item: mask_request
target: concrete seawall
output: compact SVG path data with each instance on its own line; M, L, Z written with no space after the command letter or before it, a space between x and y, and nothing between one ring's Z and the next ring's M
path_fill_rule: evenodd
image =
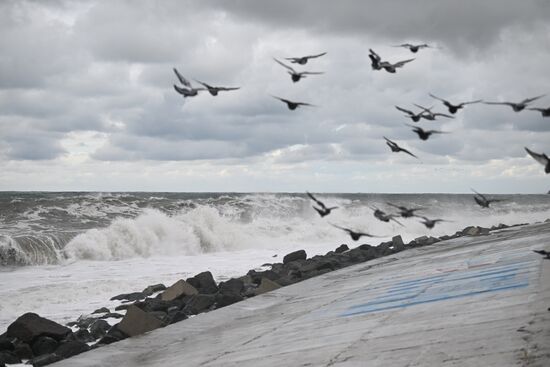
M436 245L409 250L325 274L161 329L88 352L60 362L54 366L267 366L547 366L550 362L550 262L531 250L550 249L550 223L545 223L512 228L477 237L464 237L441 242Z

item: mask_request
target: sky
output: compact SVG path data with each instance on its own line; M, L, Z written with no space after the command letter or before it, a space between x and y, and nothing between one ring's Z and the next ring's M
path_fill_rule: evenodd
M545 0L418 0L368 1L363 0L239 1L128 1L1 0L0 11L0 190L73 191L353 192L470 192L470 188L489 193L546 193L550 188L550 175L544 174L544 167L527 155L523 147L550 154L550 119L531 109L517 113L505 105L470 104L453 119L421 120L419 127L447 131L422 142L405 123L414 124L393 106L397 105L415 111L414 103L447 112L429 93L457 102L474 100L515 102L548 93L530 106L550 108L550 2ZM196 86L195 79L217 86L240 87L238 91L222 92L215 97L203 92L185 99L172 88L179 83L171 68L175 67ZM322 53L328 53L295 69L325 72L293 83L284 68L272 60ZM370 69L369 47L385 60L394 61L416 58L394 74ZM418 160L402 153L392 153L382 137L386 136L419 156ZM316 105L291 111L272 95ZM433 45L414 54L407 49L393 46L409 42Z

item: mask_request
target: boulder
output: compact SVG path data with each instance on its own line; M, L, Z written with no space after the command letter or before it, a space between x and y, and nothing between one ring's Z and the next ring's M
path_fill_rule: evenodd
M86 329L80 329L68 336L67 340L74 340L83 342L88 343L88 342L92 342L97 339L92 336L90 332ZM103 320L97 320L100 321L105 321Z
M145 294L141 292L132 292L134 293L120 294L111 298L110 300L119 300L127 302L137 301L146 298Z
M16 345L14 351L15 355L19 358L23 360L24 359L32 359L34 356L33 352L29 344L20 342Z
M28 363L34 367L40 367L48 365L54 363L63 359L62 357L54 353L49 354L36 357L30 360Z
M185 306L184 311L189 314L197 314L208 310L212 306L213 306L217 298L213 295L202 294L198 294L191 297Z
M119 313L108 313L99 317L98 319L116 318L117 319L123 318L124 315L123 315Z
M106 335L105 335L95 344L98 345L104 345L119 341L128 338L128 335L123 332L118 328L118 323L117 325L113 325L109 330Z
M108 332L111 327L105 320L96 320L90 327L90 333L94 340L103 337Z
M244 282L240 279L232 278L228 280L219 284L219 293L224 294L240 294L244 289Z
M299 260L305 260L307 257L305 250L297 250L299 251L292 252L284 256L283 260L283 264L287 264L289 262Z
M155 329L164 326L163 322L155 317L142 310L138 307L134 305L127 309L127 313L119 324L117 324L117 328L125 334L131 337L137 335L143 334L144 333Z
M345 244L343 244L341 245L334 250L335 253L342 253L350 249L349 248L346 244Z
M270 280L267 278L262 278L261 281L260 285L255 289L255 295L259 295L280 288L282 286L275 282Z
M240 294L241 293L232 293L230 292L222 293L221 292L216 295L216 306L217 308L224 307L231 304L238 302L244 299Z
M119 311L126 310L132 305L130 304L123 304L119 305L115 307L115 311Z
M183 311L179 311L177 312L176 312L171 315L169 315L169 323L172 324L177 322L182 321L188 318L187 314Z
M1 352L0 353L0 365L3 364L14 364L21 363L20 359L15 353L7 351L3 351Z
M39 336L49 336L59 341L67 336L71 331L70 329L47 319L41 317L34 313L26 313L18 318L18 319L8 326L7 333L7 337L15 337L21 341L29 343Z
M180 308L183 306L184 302L182 298L176 299L172 301L164 301L158 298L148 298L141 302L134 304L146 312L161 311L165 312L171 307L176 307Z
M462 235L465 235L472 236L485 235L489 234L490 230L487 228L485 228L477 226L470 226L465 228L461 231Z
M211 272L206 271L196 275L193 277L187 279L186 282L190 284L197 289L199 293L206 294L214 294L218 292L218 287L213 277Z
M111 311L107 308L105 307L101 307L103 308L97 309L96 310L91 313L93 314L108 313Z
M166 286L163 284L154 284L156 285L151 285L146 288L141 292L148 297L154 294L155 293L162 291L166 289Z
M41 336L36 339L32 344L32 351L35 356L39 356L41 355L53 353L57 348L59 344L56 340L50 337L46 336Z
M181 279L168 288L162 293L160 298L165 301L171 301L184 296L190 296L198 293L197 289L185 281Z
M67 358L87 351L91 348L85 343L80 341L72 340L74 341L68 341L64 342L56 349L55 354L63 358Z
M282 276L278 273L272 270L268 270L259 272L254 270L251 270L246 274L251 277L253 283L258 284L260 283L262 278L267 278L271 280L276 280Z
M11 351L15 350L14 345L11 340L5 337L0 337L0 351Z
M392 237L392 245L394 249L400 251L404 249L405 248L404 243L401 236L399 235Z

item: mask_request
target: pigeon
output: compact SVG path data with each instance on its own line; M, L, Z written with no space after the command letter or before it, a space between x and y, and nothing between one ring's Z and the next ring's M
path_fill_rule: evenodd
M419 44L413 45L415 44L404 43L406 44L397 45L392 47L402 47L407 48L413 53L417 53L420 49L425 48L430 48L432 47L427 44Z
M541 112L543 118L544 117L550 117L550 107L546 108L528 108L528 110L532 110L536 111Z
M400 106L395 106L396 109L408 115L407 117L411 118L413 122L418 122L423 116L424 112L417 113L413 113L412 111L399 107Z
M295 102L282 98L275 96L271 96L274 98L286 103L289 110L295 110L300 106L315 106L313 105L308 103L302 102Z
M396 143L385 137L383 138L386 140L386 144L389 146L393 153L394 152L403 152L412 156L418 159L418 157L406 149L399 147L400 146Z
M380 70L383 68L379 65L382 61L380 57L376 52L371 49L369 49L369 57L371 60L371 66L373 70Z
M398 221L393 217L397 216L393 214L387 214L381 210L375 207L370 207L374 212L374 217L375 217L381 221L385 222L389 222L391 220L402 226L404 225Z
M429 137L433 134L444 134L449 132L440 131L436 130L425 130L417 126L412 125L408 124L404 124L411 127L412 127L412 131L413 131L418 135L421 140L428 140Z
M422 109L424 111L421 115L421 117L427 120L431 121L435 121L437 118L437 116L440 116L449 118L453 119L454 117L453 116L441 113L433 112L430 110L434 107L427 108L417 104L415 104L415 106Z
M363 232L359 232L343 227L336 225L331 223L331 225L344 231L348 233L352 239L352 240L356 241L360 239L360 238L364 236L374 238L374 237L378 237L380 236L376 236Z
M196 80L196 82L197 82L205 87L212 96L217 96L220 91L228 91L237 90L241 88L239 87L215 87L203 82Z
M530 150L526 147L524 147L524 148L528 154L536 160L536 161L545 166L545 172L546 174L550 173L550 158L544 153L539 154L534 152Z
M317 58L322 56L326 54L328 52L324 52L316 55L312 55L300 57L296 57L284 58L292 63L295 63L300 65L304 65L307 64L308 60L313 58Z
M446 220L440 219L428 219L427 217L421 216L419 217L423 219L424 220L420 221L420 222L425 225L428 229L430 229L434 228L435 224L439 222L447 222Z
M543 250L533 250L533 252L537 253L543 256L545 256L545 259L549 259L550 261L550 252Z
M512 107L513 111L518 112L522 111L526 108L528 104L546 95L541 95L536 97L524 99L523 101L515 103L513 102L484 102L485 104L494 105L507 105L511 107Z
M298 72L291 67L274 58L274 60L282 66L289 70L288 71L288 72L291 76L292 81L296 83L297 82L302 78L304 78L308 75L312 75L323 74L323 72L310 72L306 71L302 72Z
M422 208L414 208L410 209L406 207L402 206L399 206L388 202L387 204L400 210L400 216L404 218L409 218L415 216L414 212L418 210L422 210Z
M483 208L489 208L490 203L503 201L504 200L496 199L487 199L486 196L483 195L479 193L473 189L470 189L476 194L474 197L475 202Z
M396 73L397 69L402 67L406 64L416 59L413 58L411 59L403 60L396 63L391 63L386 61L382 61L379 63L380 67L384 69L389 73Z
M312 207L318 212L321 217L323 217L329 214L334 209L338 208L337 206L331 207L326 207L324 203L314 197L311 193L307 192L306 193L320 208L313 206Z
M185 98L186 97L192 97L197 95L199 91L205 90L205 88L193 88L190 82L178 72L178 71L174 66L173 70L181 84L184 85L184 88L174 85L174 89Z
M446 100L436 96L430 93L429 95L433 98L438 100L442 102L448 109L451 114L455 114L458 110L464 108L465 105L479 103L483 101L481 99L477 100L465 102L460 103L455 105L450 102Z

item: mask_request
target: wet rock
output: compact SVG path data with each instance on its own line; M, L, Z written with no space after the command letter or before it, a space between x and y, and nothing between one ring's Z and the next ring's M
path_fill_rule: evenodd
M90 325L98 319L95 317L91 317L87 315L81 315L77 320L76 322L72 322L67 324L69 326L77 326L82 329L87 328L89 328Z
M41 336L36 339L32 344L31 348L34 355L37 356L53 353L57 348L59 344L56 340L50 337L46 336Z
M403 250L405 248L404 243L401 236L399 235L392 237L392 244L394 248L395 249L399 251Z
M107 308L105 307L101 307L103 308L97 309L91 313L94 314L108 313L111 311Z
M32 359L34 356L33 352L29 344L20 342L16 345L15 346L14 352L17 357L23 360L24 359Z
M196 294L198 294L198 290L194 287L185 281L181 279L168 288L162 293L160 298L165 301L171 301L184 296L190 296Z
M164 326L163 322L155 317L142 310L138 307L134 305L127 309L127 313L119 324L117 324L117 328L125 334L131 337L137 335L143 334L144 333L155 329Z
M151 285L146 288L141 292L148 297L158 292L163 291L167 288L166 287L164 284L154 284L156 285Z
M255 290L255 295L259 295L282 287L277 283L268 279L269 278L262 278L261 281L260 285Z
M350 249L349 248L346 244L345 244L343 244L341 245L334 250L335 253L342 253Z
M185 306L184 311L189 314L197 314L203 312L207 310L215 304L216 298L214 295L198 294L191 297Z
M284 256L283 260L283 264L286 264L293 261L300 260L305 260L307 257L305 250L297 250L299 251L292 252Z
M244 282L240 279L232 278L224 282L221 282L219 286L219 293L224 294L240 294L244 289Z
M141 292L132 292L134 293L120 294L111 298L110 300L118 300L128 302L137 301L146 298L145 294Z
M88 343L88 342L92 342L97 339L92 336L90 332L86 329L80 329L75 332L71 334L70 335L67 339L68 340L74 340L83 342ZM97 320L100 321L105 321L103 320Z
M99 317L98 319L102 319L113 318L119 319L124 317L125 316L119 313L108 313Z
M57 340L60 340L67 336L71 331L70 329L47 319L41 317L34 313L26 313L18 318L18 319L8 326L7 333L6 333L8 337L15 337L21 341L27 342L27 343L32 341L39 336L49 336Z
M102 337L96 344L97 346L109 344L128 338L128 335L123 332L118 328L118 324L113 326L112 326L107 333L107 334Z
M186 282L190 284L197 289L199 293L206 294L214 294L218 292L218 287L210 271L206 271L196 275L193 277L187 279Z
M67 341L63 343L56 349L55 354L63 358L67 358L87 351L91 348L85 343L80 341L73 340L71 341Z
M120 305L115 307L115 311L119 311L126 310L132 305L130 304L122 304Z
M103 320L96 320L90 327L90 333L93 339L98 339L102 337L107 334L107 333L111 327L107 321Z
M54 363L63 359L62 357L54 353L49 354L36 357L30 360L28 363L34 367L40 367L48 365Z
M0 352L0 365L3 364L14 364L21 363L21 361L19 357L12 352L8 351L4 351Z

